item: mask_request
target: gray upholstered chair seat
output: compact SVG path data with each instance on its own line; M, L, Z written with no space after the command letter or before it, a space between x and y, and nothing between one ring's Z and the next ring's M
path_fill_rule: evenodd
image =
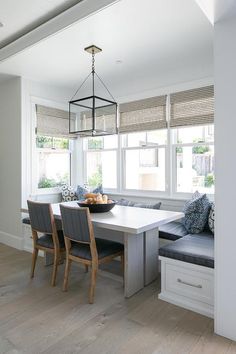
M182 223L174 221L173 221L159 227L159 237L163 239L174 241L179 239L188 234L187 230L186 229Z
M45 234L43 236L39 237L36 243L38 245L44 247L53 249L54 247L52 236L53 235ZM59 229L58 234L60 248L65 248L64 238L63 231Z
M124 248L123 244L116 242L97 238L95 239L96 243L97 251L98 255L98 259L102 259L103 258L114 254L124 250ZM80 244L76 243L72 243L72 246L70 252L71 255L85 259L90 260L92 259L90 250L90 246L88 244L84 244L80 243Z
M198 234L188 235L172 243L162 247L159 250L159 255L169 258L175 259L186 262L208 267L210 268L214 268L214 236L209 232L203 232L205 233Z

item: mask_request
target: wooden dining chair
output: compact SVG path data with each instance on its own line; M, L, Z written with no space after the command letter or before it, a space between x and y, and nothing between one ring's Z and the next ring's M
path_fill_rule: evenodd
M43 203L27 200L30 221L32 233L33 243L33 250L31 272L31 278L33 278L38 254L38 251L41 250L47 253L53 254L54 258L53 265L53 270L51 282L51 286L55 286L56 282L57 271L58 265L61 259L62 253L65 253L65 247L63 231L61 230L57 230L55 221L51 206L49 203Z
M124 248L123 244L117 242L96 238L95 240L93 226L91 220L90 213L88 208L82 208L67 206L61 204L60 206L63 230L65 239L66 253L66 264L64 277L63 290L68 291L68 278L72 261L78 262L84 264L86 268L91 267L91 281L89 293L89 302L91 305L94 301L94 297L96 282L96 278L99 264L111 262L115 258L121 256L122 268L123 270L124 254Z

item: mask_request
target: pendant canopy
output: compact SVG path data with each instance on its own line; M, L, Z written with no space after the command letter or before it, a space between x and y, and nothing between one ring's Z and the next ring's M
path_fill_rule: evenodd
M92 70L77 90L69 102L69 134L76 134L82 137L110 135L113 134L117 134L117 103L104 83L95 71L95 55L103 50L94 45L91 45L84 50L92 55ZM87 96L88 97L75 98L85 83L90 77L92 78L91 95ZM108 93L111 99L103 98L95 94L95 78L99 80Z

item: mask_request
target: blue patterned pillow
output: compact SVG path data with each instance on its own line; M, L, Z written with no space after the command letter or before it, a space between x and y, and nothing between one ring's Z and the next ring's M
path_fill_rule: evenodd
M211 204L209 200L206 195L207 194L201 195L200 193L196 192L193 195L191 200L187 201L184 207L183 212L185 213L185 217L182 220L183 225L184 225L188 232L193 234L195 233L199 233L203 231L208 221L208 217L211 206Z
M215 215L215 205L216 204L212 203L210 211L208 220L208 224L209 228L214 235L214 231Z
M91 191L86 188L79 185L77 187L76 193L79 200L83 200L84 198L84 194L89 193L94 193L98 194L99 193L103 194L103 189L102 185L100 185L93 190Z

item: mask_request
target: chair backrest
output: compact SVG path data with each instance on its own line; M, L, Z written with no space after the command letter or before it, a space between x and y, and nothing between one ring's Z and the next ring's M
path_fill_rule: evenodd
M39 232L52 234L53 232L53 228L52 226L53 216L50 203L43 203L27 200L29 215L30 220L31 228Z
M66 206L61 204L60 206L62 222L63 228L64 236L70 238L68 239L74 240L78 242L83 242L90 243L93 237L94 238L92 225L88 208L82 208Z

